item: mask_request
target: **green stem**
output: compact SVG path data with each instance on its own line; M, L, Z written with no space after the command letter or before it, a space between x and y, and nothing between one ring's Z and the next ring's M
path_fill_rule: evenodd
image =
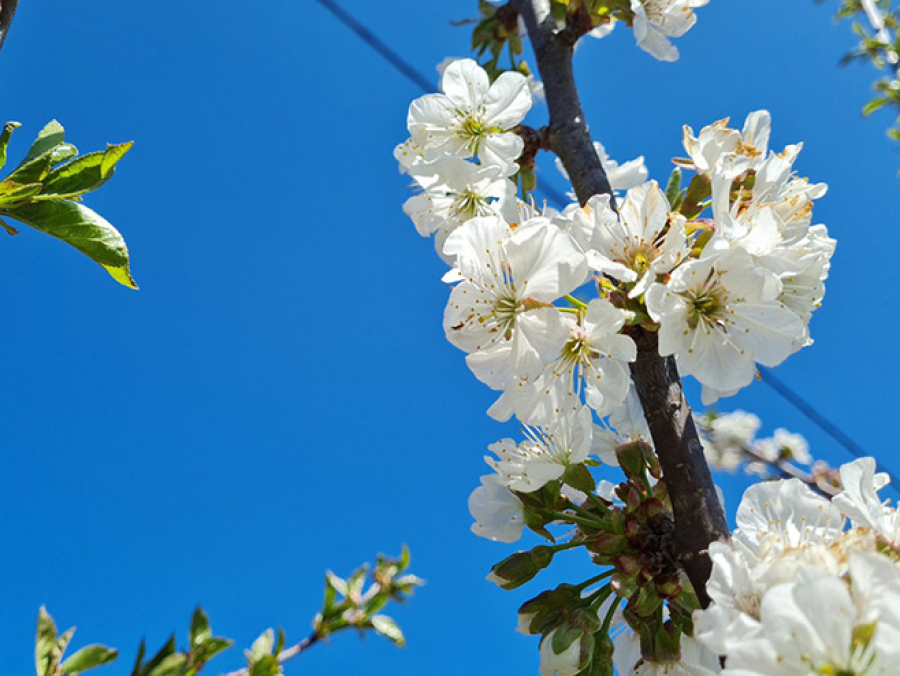
M606 614L601 630L603 633L608 634L610 630L611 623L619 604L614 602L611 605Z
M580 584L574 587L579 590L583 590L613 575L616 569L611 569L603 573L593 577L585 581Z
M604 524L594 519L585 518L580 516L560 511L551 510L546 513L555 518L555 519L577 524L588 526L595 529L602 529Z
M570 294L566 294L563 298L575 307L581 309L585 309L589 306L582 301L581 301Z
M587 493L588 499L602 511L606 514L609 514L610 508L600 497L593 493Z
M554 552L557 552L578 547L585 545L585 541L581 540L574 540L568 542L555 545L547 545L548 548L554 550Z

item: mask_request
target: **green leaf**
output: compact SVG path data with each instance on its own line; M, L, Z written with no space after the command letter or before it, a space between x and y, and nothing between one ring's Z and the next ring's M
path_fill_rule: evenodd
M23 223L57 238L72 246L105 268L116 281L132 289L138 289L131 274L127 247L120 233L108 222L97 213L78 203L66 200L46 201L6 210L5 214Z
M277 659L274 655L269 654L257 659L251 661L249 665L249 676L279 676L282 671L281 666Z
M146 672L147 676L181 676L186 672L188 663L186 654L181 653L168 654L165 658L164 658L150 670Z
M272 629L267 629L255 640L250 649L250 655L254 658L258 659L271 654L274 646L274 633Z
M197 647L194 652L195 661L203 663L207 662L218 654L226 650L232 646L234 642L229 639L218 637L210 637Z
M51 120L39 133L35 141L22 161L18 166L21 167L65 142L65 131L61 124L55 120Z
M63 662L61 666L61 670L62 676L74 676L80 673L111 662L115 660L118 655L118 651L101 645L92 645L81 649Z
M133 142L116 145L109 145L106 150L85 155L55 169L49 173L44 181L44 187L39 199L56 199L60 197L73 197L97 189L110 179L114 172L115 166L133 146Z
M12 135L13 131L21 126L21 124L17 122L8 122L4 125L2 133L0 133L0 170L6 164L7 156L7 147Z
M57 634L57 628L51 616L47 612L43 605L39 610L36 633L35 657L35 661L37 676L49 676L49 663L51 654L56 644Z
M6 181L0 182L0 208L9 208L10 205L14 205L16 202L29 201L29 198L38 193L42 188L42 183L37 183L27 184L23 185Z
M192 648L200 645L212 637L208 616L199 606L193 614L189 632L190 644Z
M399 560L399 570L402 571L406 570L410 564L411 560L411 553L408 545L404 543L402 546L401 552Z
M373 615L371 619L372 626L376 633L386 638L399 647L403 647L407 644L402 631L396 623L391 617L384 615Z
M6 181L22 184L41 182L45 179L51 170L52 158L52 153L48 152L26 163L21 164L11 173L6 177Z
M562 482L575 489L586 493L591 493L595 491L597 486L596 482L588 468L582 464L568 466L562 477Z
M680 167L675 167L670 176L665 191L666 198L671 206L676 200L681 190L682 174Z
M176 649L175 635L171 635L168 640L152 658L145 664L141 664L145 648L145 644L143 640L139 650L139 654L131 676L148 676L167 658L175 653Z
M862 109L862 114L865 118L880 110L892 102L890 99L884 98L879 98L871 101Z

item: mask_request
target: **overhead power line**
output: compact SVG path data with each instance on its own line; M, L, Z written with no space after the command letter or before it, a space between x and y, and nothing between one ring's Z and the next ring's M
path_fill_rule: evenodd
M315 0L333 15L374 51L384 58L390 65L424 93L434 93L435 88L429 78L377 36L367 27L334 0ZM841 446L855 458L865 457L869 455L861 446L798 393L774 375L770 369L760 366L759 370L762 381ZM546 183L537 187L559 208L568 201L562 193ZM888 474L894 487L900 490L900 484L891 472L880 466L880 470Z

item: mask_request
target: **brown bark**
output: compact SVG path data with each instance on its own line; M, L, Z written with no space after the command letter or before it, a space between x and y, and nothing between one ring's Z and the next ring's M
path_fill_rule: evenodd
M690 409L685 400L681 383L673 359L659 357L655 333L636 328L630 333L638 345L638 359L632 367L632 375L643 406L673 505L677 553L704 607L710 602L705 587L711 567L707 549L710 543L728 535L727 521L717 496ZM537 64L544 86L550 117L547 134L550 147L562 160L580 202L584 205L592 195L605 194L612 196L612 189L593 144L579 98L572 67L574 36L584 32L579 25L560 26L552 16L549 0L514 0L525 23L535 52Z

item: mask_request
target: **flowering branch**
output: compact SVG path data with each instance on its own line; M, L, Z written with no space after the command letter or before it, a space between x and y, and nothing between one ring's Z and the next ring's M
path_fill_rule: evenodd
M2 50L6 38L11 24L14 18L18 5L19 0L0 0L0 50Z
M728 528L723 509L719 503L697 431L683 393L682 387L673 359L659 356L655 334L636 327L631 334L638 347L638 358L631 370L669 488L675 517L676 549L702 604L708 604L705 588L711 566L707 553L709 543L728 535ZM549 0L521 0L517 4L533 45L540 74L544 83L550 118L547 136L550 146L560 157L580 202L584 205L594 195L612 195L612 189L592 141L578 95L572 67L573 46L565 30L552 15Z

